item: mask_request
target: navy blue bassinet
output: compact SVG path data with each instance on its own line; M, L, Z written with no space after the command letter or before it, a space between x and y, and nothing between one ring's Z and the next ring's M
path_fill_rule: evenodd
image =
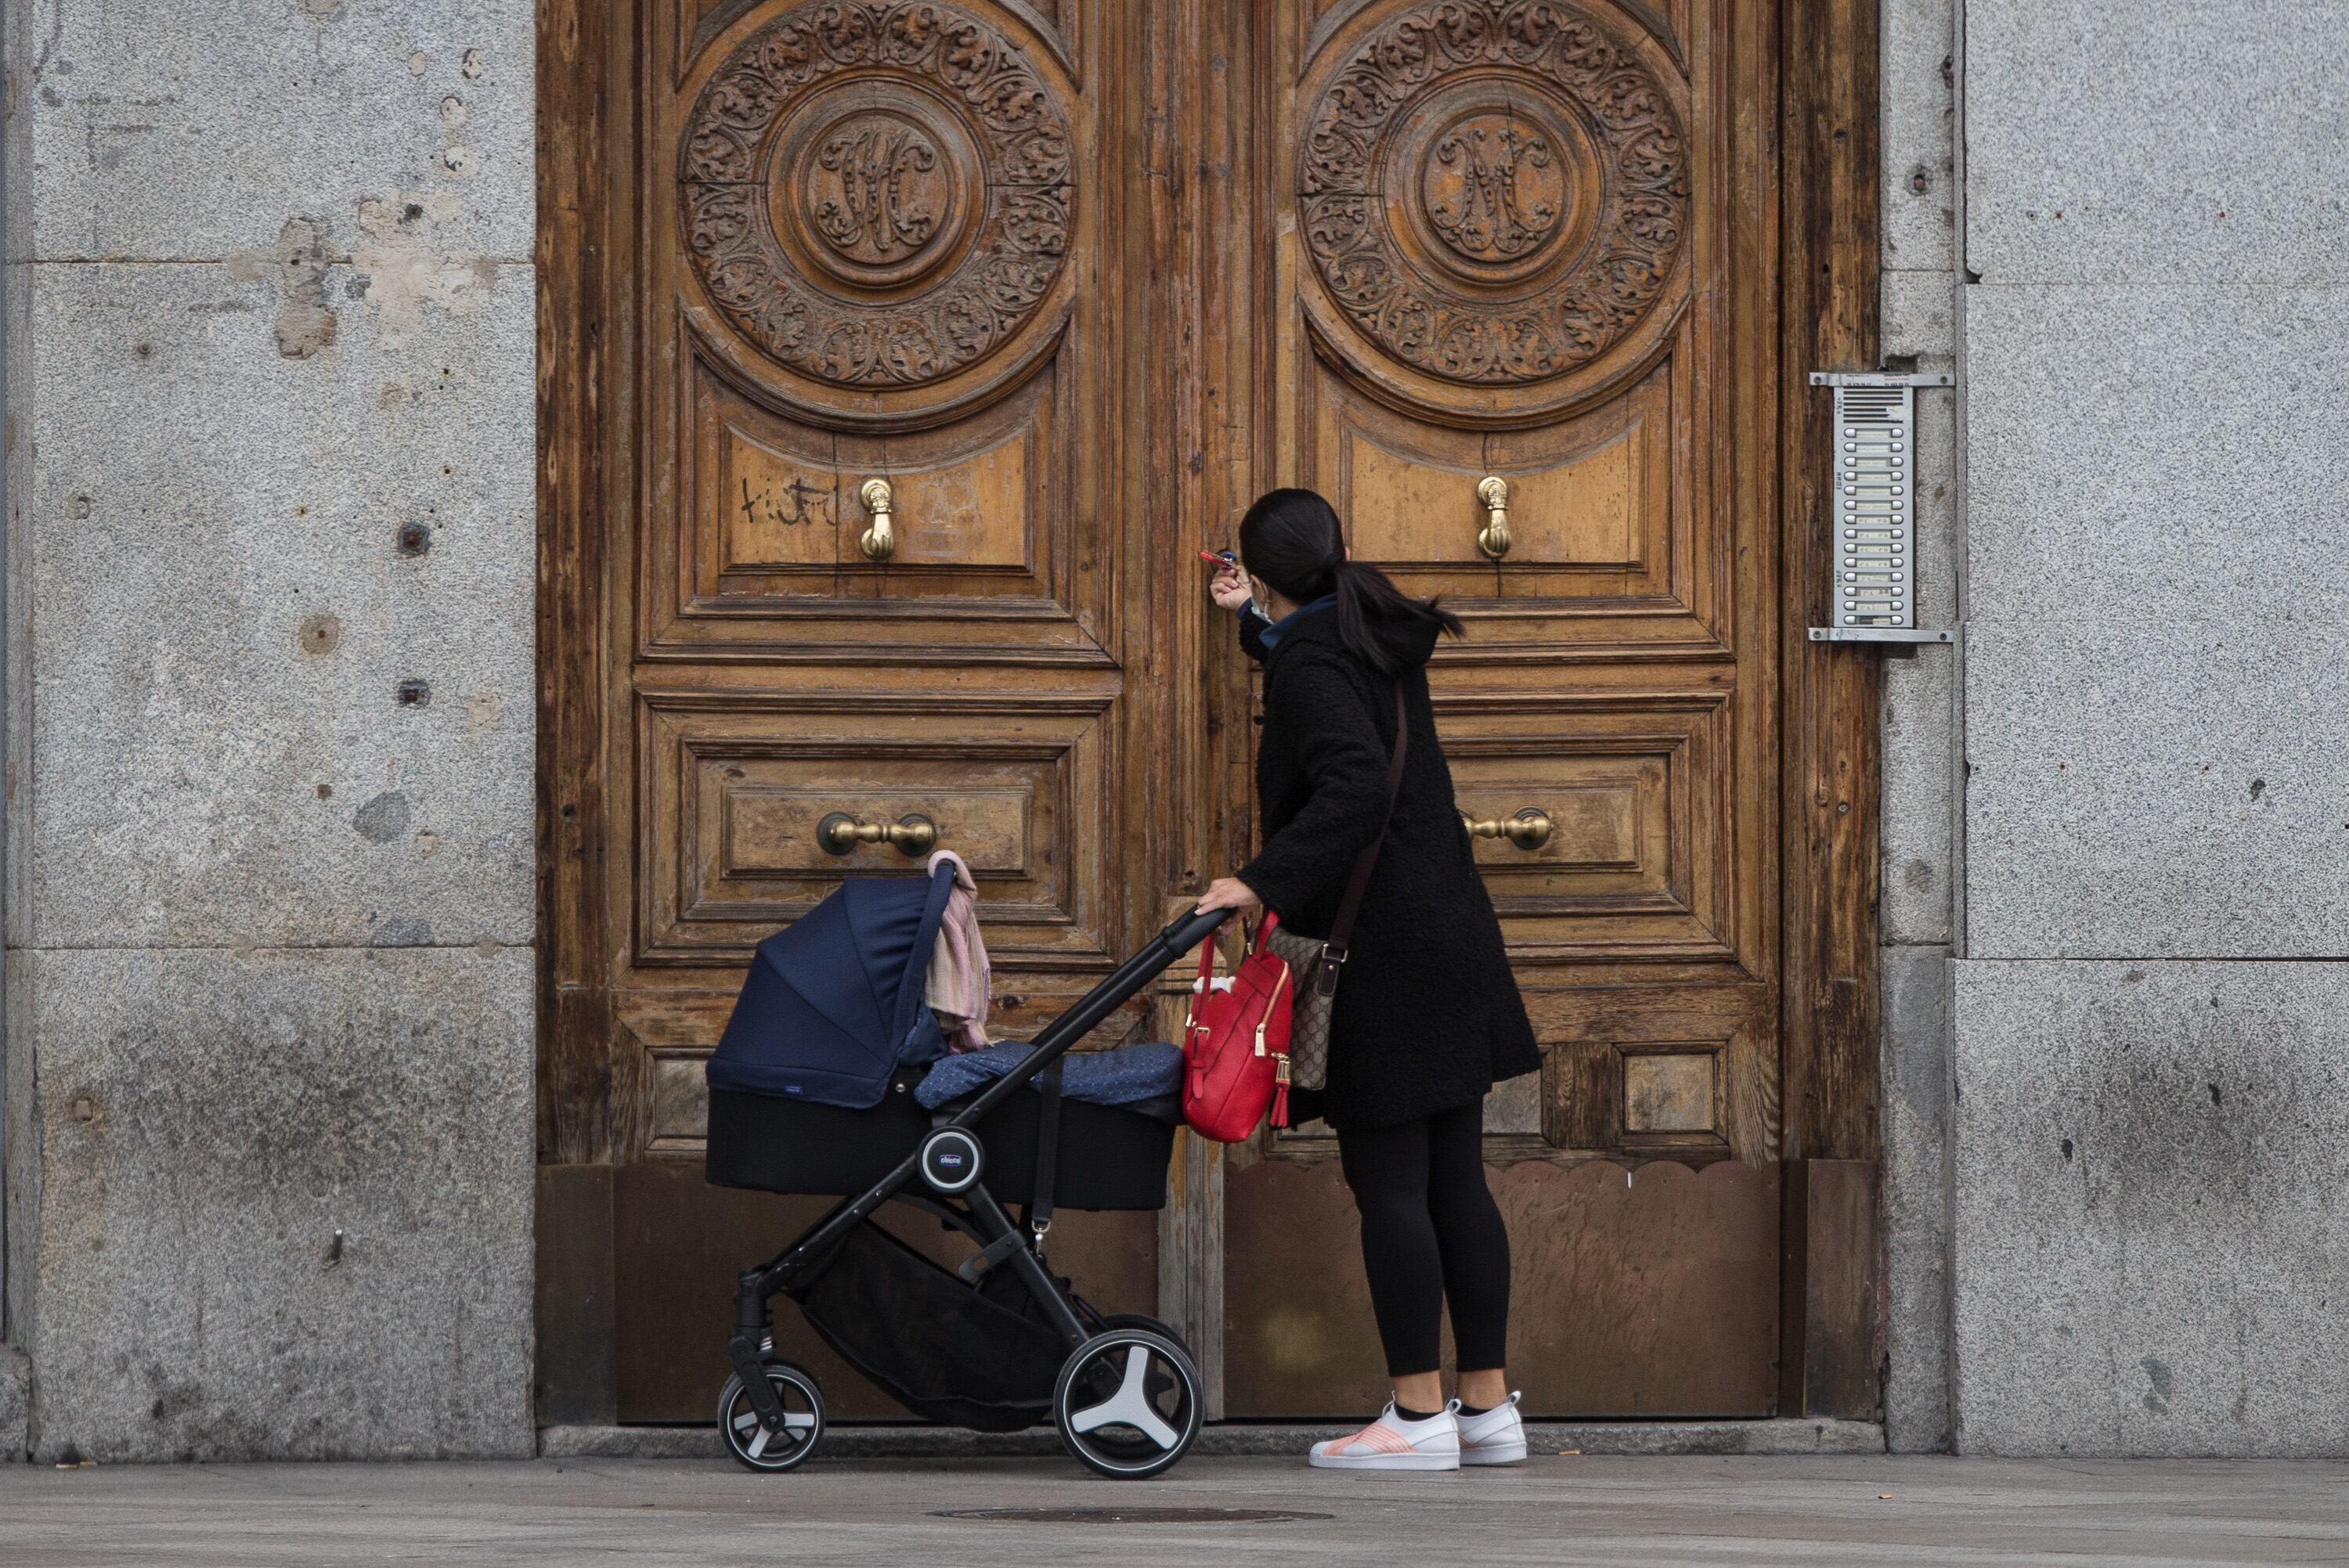
M953 868L943 864L929 877L852 878L795 923L760 943L730 1022L706 1068L709 1097L706 1175L713 1184L794 1194L844 1195L864 1191L884 1178L953 1107L934 1115L916 1104L912 1089L945 1046L923 997L930 957L952 885ZM1122 1108L1061 1099L1052 1198L1062 1208L1102 1210L1162 1209L1174 1129L1167 1122ZM1032 1198L1042 1096L1025 1092L1009 1097L976 1128L986 1149L985 1184L1000 1202L1025 1204Z

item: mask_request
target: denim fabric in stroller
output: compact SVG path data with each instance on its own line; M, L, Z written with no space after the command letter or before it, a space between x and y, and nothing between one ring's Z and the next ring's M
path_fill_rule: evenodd
M1178 1119L1184 1060L1180 1047L1169 1042L1151 1042L1094 1052L1072 1053L1062 1059L1062 1092L1070 1101L1122 1108L1171 1122ZM976 1091L1016 1068L1029 1054L1027 1043L1004 1041L979 1051L945 1057L935 1064L914 1092L920 1106L933 1110Z

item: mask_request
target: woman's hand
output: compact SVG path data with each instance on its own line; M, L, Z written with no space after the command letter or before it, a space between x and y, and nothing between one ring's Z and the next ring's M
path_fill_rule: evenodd
M1216 910L1237 910L1246 916L1262 909L1261 901L1247 884L1236 878L1226 877L1214 880L1195 907L1195 913L1203 913Z
M1229 611L1241 610L1253 596L1247 575L1237 564L1217 568L1212 578L1210 585L1211 599L1220 607Z

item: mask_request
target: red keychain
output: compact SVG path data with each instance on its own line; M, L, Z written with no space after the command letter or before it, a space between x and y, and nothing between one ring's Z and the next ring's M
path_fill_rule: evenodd
M1201 943L1199 979L1186 1016L1183 1046L1186 1065L1182 1107L1186 1123L1203 1137L1226 1143L1246 1140L1269 1110L1273 1127L1288 1127L1288 1053L1293 982L1288 965L1264 944L1278 923L1278 916L1268 912L1226 991L1213 987L1214 937Z

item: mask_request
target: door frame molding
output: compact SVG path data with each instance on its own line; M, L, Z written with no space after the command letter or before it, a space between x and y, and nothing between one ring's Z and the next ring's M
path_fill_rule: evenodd
M1880 738L1878 655L1860 646L1810 644L1808 626L1825 613L1829 403L1806 385L1810 369L1876 367L1879 346L1878 13L1873 0L1777 0L1782 1161L1837 1162L1872 1189L1880 1151L1878 915ZM629 325L612 315L612 284L635 260L610 242L614 208L633 195L609 155L614 114L632 104L612 46L610 0L537 0L537 1159L542 1166L601 1166L615 1161L618 1133L603 977L608 605L605 565L614 464L600 439L607 398L629 399L629 388L605 383ZM1180 122L1154 124L1147 217L1175 244L1149 309L1154 318L1223 348L1160 407L1145 460L1197 453L1213 479L1178 487L1182 507L1205 514L1246 484L1248 434L1223 425L1220 400L1261 340L1209 297L1221 238L1246 232L1247 191L1204 177L1264 111L1243 87L1263 73L1231 69L1223 102L1186 104ZM1870 1206L1812 1202L1816 1182L1788 1180L1783 1246L1780 1415L1868 1416L1874 1411L1881 1313L1875 1300L1881 1225ZM1179 63L1220 0L1169 0L1145 44L1168 77L1211 74ZM1230 744L1202 760L1203 783L1246 779ZM1186 824L1173 849L1178 865L1214 848ZM1228 46L1248 48L1249 28L1217 26Z
M536 56L537 610L538 1160L542 1166L606 1165L616 1161L603 956L607 647L605 565L609 481L601 435L605 365L616 361L607 330L613 258L608 241L615 192L610 176L608 112L629 100L613 90L609 0L538 0Z
M1876 369L1880 350L1880 20L1876 0L1779 0L1781 635L1781 1070L1783 1183L1780 1414L1874 1418L1880 1400L1881 1310L1876 1299L1881 1237L1873 1201L1880 1144L1879 852L1881 655L1862 645L1810 643L1807 627L1828 623L1832 400L1806 382L1812 369ZM1834 1180L1809 1181L1811 1162L1835 1162ZM1827 1203L1824 1192L1848 1193L1856 1177L1865 1191Z

